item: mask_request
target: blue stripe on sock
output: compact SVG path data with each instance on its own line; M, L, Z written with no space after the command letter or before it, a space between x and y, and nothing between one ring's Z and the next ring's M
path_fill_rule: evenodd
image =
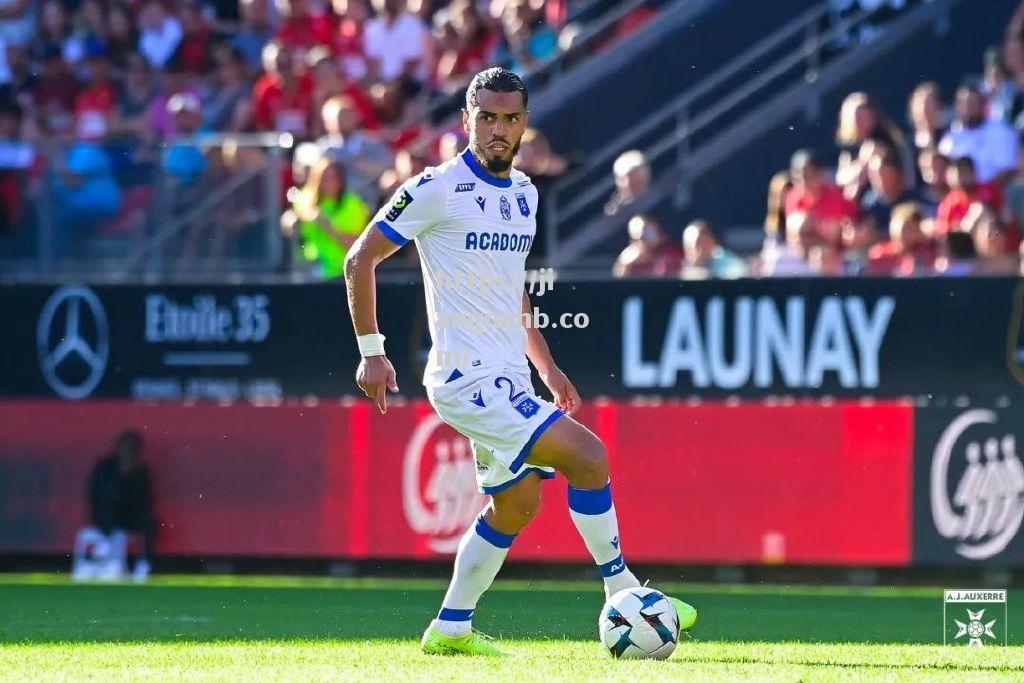
M489 525L481 515L477 521L475 529L477 534L496 547L501 548L509 548L515 538L515 534L507 534L499 532Z
M610 489L610 482L601 489L592 490L575 488L571 486L568 487L568 505L570 509L581 514L594 515L601 514L608 511L612 505L612 501Z
M602 577L609 577L614 576L622 572L627 568L621 554L616 559L604 564L598 565Z
M451 609L442 607L439 612L437 617L439 620L456 622L461 621L467 621L471 620L475 609Z

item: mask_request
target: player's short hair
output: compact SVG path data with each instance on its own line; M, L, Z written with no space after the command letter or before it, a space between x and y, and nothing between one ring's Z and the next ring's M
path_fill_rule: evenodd
M480 72L475 75L467 88L466 95L466 103L467 109L478 106L478 94L480 90L488 90L494 92L521 92L524 110L528 102L528 89L520 77L514 73L502 67L493 67Z

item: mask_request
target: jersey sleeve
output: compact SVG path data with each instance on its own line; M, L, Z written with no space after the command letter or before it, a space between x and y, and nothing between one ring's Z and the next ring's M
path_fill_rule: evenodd
M444 215L446 196L443 182L428 172L410 179L399 188L392 197L373 217L372 222L386 236L401 247L426 230L441 222Z

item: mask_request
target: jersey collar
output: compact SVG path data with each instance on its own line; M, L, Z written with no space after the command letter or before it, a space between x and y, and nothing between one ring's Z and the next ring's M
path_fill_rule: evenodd
M493 175L486 170L481 166L473 155L468 147L461 155L463 160L473 173L480 179L493 186L501 188L509 188L513 185L511 178L500 178Z

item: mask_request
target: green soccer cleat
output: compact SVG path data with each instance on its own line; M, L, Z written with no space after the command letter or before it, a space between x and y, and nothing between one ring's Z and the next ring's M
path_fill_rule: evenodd
M501 657L506 655L491 643L491 638L475 630L471 630L464 635L455 637L443 635L428 627L421 641L421 649L425 654L448 655L462 655L496 657Z
M679 629L680 633L687 631L694 626L697 620L697 612L695 608L687 603L677 598L666 596L676 609L679 620Z

